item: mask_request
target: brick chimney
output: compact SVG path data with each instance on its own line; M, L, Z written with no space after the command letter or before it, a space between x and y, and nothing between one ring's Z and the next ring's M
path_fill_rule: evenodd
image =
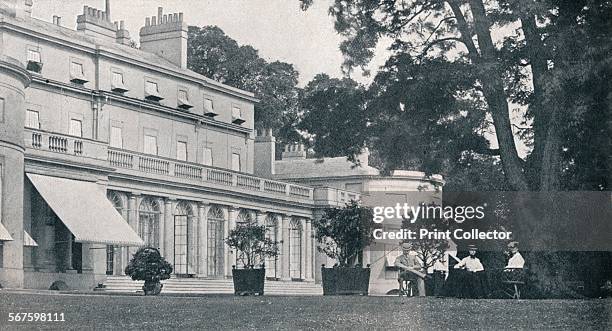
M147 17L145 21L145 26L140 29L140 46L142 50L154 53L185 69L187 68L187 36L188 26L183 20L183 13L163 14L163 7L158 7L158 16Z
M128 30L125 27L125 22L122 20L118 22L113 23L115 24L116 32L116 39L117 43L126 45L130 45L131 41L130 35Z
M255 137L254 150L254 175L267 178L271 178L275 173L275 147L276 141L271 129L266 129L262 130L257 130L257 136Z
M88 6L84 6L82 14L77 17L77 30L83 32L87 35L109 40L114 42L116 38L116 27L110 20L110 12L100 10ZM106 8L110 11L110 0L106 0Z
M306 159L307 154L305 148L304 144L298 143L294 143L296 144L286 145L284 150L282 153L282 159L284 160L295 159Z

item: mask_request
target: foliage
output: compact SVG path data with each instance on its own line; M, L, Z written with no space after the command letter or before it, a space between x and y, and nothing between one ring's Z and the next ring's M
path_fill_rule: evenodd
M252 268L257 264L263 262L266 257L274 257L278 255L278 243L270 239L265 236L266 227L249 223L247 224L240 224L234 229L230 231L228 237L225 241L228 246L235 249L237 252L237 259L240 265L244 266L246 268Z
M256 98L261 100L255 104L255 128L260 129L272 128L279 141L284 142L296 141L299 137L293 126L297 118L299 94L299 90L297 86L299 74L292 64L278 61L268 62L261 58L257 50L248 45L240 45L216 26L206 26L201 28L190 26L188 32L188 65L189 69L222 83L254 93Z
M355 130L344 134L352 140L353 149L340 142L337 153L351 153L365 145L378 150L388 168L415 168L429 172L452 173L454 165L468 153L495 157L481 159L501 165L509 189L551 191L563 189L608 190L611 176L608 152L612 146L610 115L612 56L612 4L608 1L585 0L571 1L548 0L536 2L529 0L414 0L410 1L362 0L351 1L333 0L329 13L335 18L335 28L345 39L340 47L345 56L345 72L367 65L380 41L391 41L390 56L374 80L364 104L367 111L361 113L368 124L367 134L358 126L348 128ZM304 9L312 5L313 0L300 0ZM518 140L528 147L526 151L517 145Z
M157 282L165 279L169 279L173 269L172 265L165 260L161 255L158 249L151 247L140 247L129 262L125 270L125 274L129 276L134 280L140 280Z
M309 132L311 145L316 146L315 152L320 157L330 157L337 156L339 150L348 150L351 156L361 152L362 146L356 143L365 139L359 136L366 132L365 109L364 104L365 88L349 78L340 79L332 78L325 74L318 74L304 89L300 104L304 113L298 127L302 130Z
M313 221L313 226L316 234L315 236L319 244L317 249L331 258L336 259L341 266L352 266L365 247L367 247L373 240L372 233L376 226L373 220L373 213L371 209L366 207L360 206L357 201L352 201L342 208L328 208L324 210L324 214L320 219Z

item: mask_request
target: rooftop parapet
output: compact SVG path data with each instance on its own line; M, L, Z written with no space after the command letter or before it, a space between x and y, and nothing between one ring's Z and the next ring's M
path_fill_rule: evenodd
M83 6L83 13L77 17L77 30L83 32L88 35L115 41L117 28L110 20L110 13L88 6ZM107 1L107 7L110 11L110 6Z

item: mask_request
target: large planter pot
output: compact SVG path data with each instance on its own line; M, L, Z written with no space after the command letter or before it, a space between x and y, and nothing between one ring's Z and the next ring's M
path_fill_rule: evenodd
M322 273L322 282L324 295L368 295L370 274L370 268L354 267L349 268L345 267L325 268L324 265L321 269Z
M163 286L160 281L148 280L146 280L142 288L146 296L149 295L156 295L160 294L161 291Z
M232 271L233 280L235 295L264 295L265 268L251 269L238 269L234 268Z

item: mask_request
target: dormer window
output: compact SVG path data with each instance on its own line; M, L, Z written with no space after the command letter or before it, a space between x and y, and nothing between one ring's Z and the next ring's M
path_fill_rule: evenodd
M73 83L81 85L89 81L85 79L83 65L82 63L75 62L71 62L70 65L70 81Z
M119 72L112 72L111 85L111 89L113 92L120 93L124 93L128 91L129 91L124 82L124 80L123 73Z
M214 111L214 106L212 98L205 97L204 102L204 115L212 118L218 115L219 114Z
M41 73L43 65L41 59L41 55L39 50L35 49L28 49L27 54L27 70L30 71L37 73Z
M159 91L158 85L156 82L150 81L146 81L145 84L145 99L149 101L159 102L160 101L164 99L160 94Z
M189 102L189 97L187 91L187 90L182 89L178 91L178 97L177 95L178 103L178 107L184 110L188 110L194 106Z
M239 107L235 106L233 106L232 109L232 123L239 125L243 124L245 121L242 117L241 109Z

